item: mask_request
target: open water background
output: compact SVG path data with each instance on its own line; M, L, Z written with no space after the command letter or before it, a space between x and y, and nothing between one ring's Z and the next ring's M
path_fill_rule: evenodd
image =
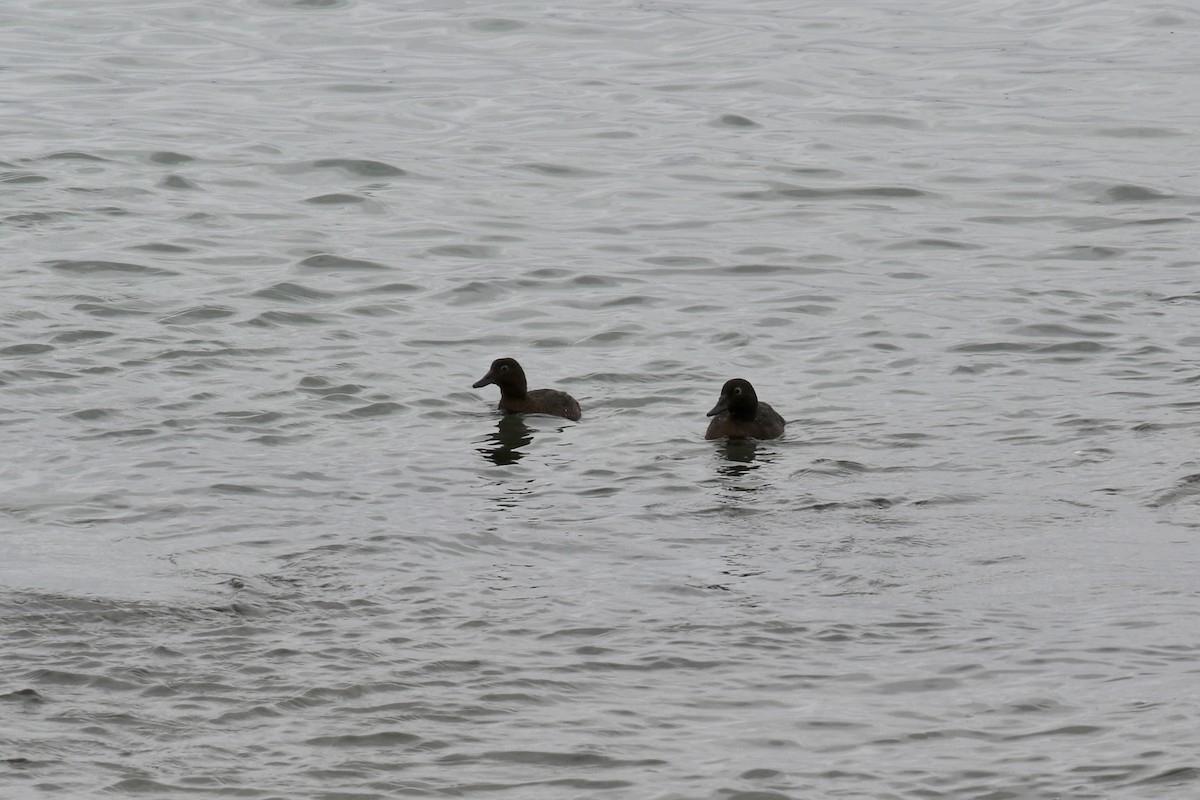
M368 0L7 0L0 14L0 692L0 797L770 799L828 798L1193 798L1200 795L1200 555L1200 7L1184 2L1025 0L816 3L791 0L487 3ZM743 445L704 442L705 412L729 377L744 376L792 423L784 440ZM520 358L534 385L568 389L585 406L582 422L496 416L496 390L469 387L498 355Z

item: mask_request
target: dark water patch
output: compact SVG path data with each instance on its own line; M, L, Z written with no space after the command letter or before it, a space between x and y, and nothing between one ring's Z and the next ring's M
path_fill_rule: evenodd
M1183 131L1168 128L1145 126L1130 126L1126 127L1106 128L1095 128L1091 133L1095 135L1121 139L1148 139L1169 138L1189 135Z
M720 271L734 275L752 275L801 274L805 275L822 273L828 271L793 265L781 265L761 263L748 263L722 267Z
M963 221L970 223L1011 226L1024 228L1045 223L1051 221L1062 221L1064 217L1051 215L1035 217L1024 215L1004 214L988 215L968 217ZM1112 220L1108 218L1097 218L1111 224Z
M309 162L311 167L317 169L334 169L352 174L356 176L368 178L388 178L403 177L409 175L407 171L383 162L363 159L351 159L336 158L332 159L322 159Z
M39 160L52 161L56 160L75 161L84 161L104 163L110 162L109 160L92 154L79 151L63 151L41 157Z
M952 495L942 495L933 497L926 499L920 499L912 501L911 505L914 507L930 507L949 506L967 504L979 502L985 499L983 496L970 494L954 494Z
M1042 255L1042 257L1062 260L1081 261L1093 261L1113 259L1125 254L1125 250L1118 248L1103 246L1074 245L1054 249Z
M351 419L374 418L393 415L402 412L405 407L395 402L384 401L371 403L345 412L334 414L335 418Z
M365 83L336 83L323 86L326 91L350 94L370 94L393 93L398 91L397 86Z
M351 734L315 737L304 741L308 745L328 747L383 747L387 748L400 747L413 747L424 742L423 738L417 735L396 731L381 731L376 733L366 734Z
M249 424L267 424L281 421L285 418L283 414L271 411L267 412L257 411L222 411L217 413L216 416L239 421Z
M24 689L19 689L0 694L0 702L10 703L24 705L40 705L47 702L46 698L34 689L28 688Z
M133 263L96 260L57 260L44 262L49 268L70 274L86 276L125 276L152 277L176 275L174 271Z
M868 472L868 467L858 462L842 460L835 460L819 459L814 461L812 466L798 471L795 477L802 477L808 475L824 475L842 477L858 475Z
M927 126L922 120L886 114L870 113L852 113L835 116L831 122L846 124L874 127L888 127L912 130L925 130Z
M279 712L262 705L257 705L228 712L218 715L212 719L211 724L219 726L275 720L285 716ZM187 783L217 783L218 779L202 779L198 782L194 779ZM265 655L273 660L279 656L273 651Z
M235 796L261 796L257 790L247 790L222 784L220 788L215 787L211 790L187 785L186 781L179 784L172 784L147 778L126 778L98 789L106 794L125 795L147 795L159 798L210 792L215 790L217 796L231 794Z
M241 484L225 483L212 484L208 487L209 491L219 494L245 495L260 494L266 493L266 489Z
M166 325L185 325L227 318L236 315L236 311L230 307L215 305L206 305L183 310L160 318L159 323Z
M951 678L915 678L910 680L897 680L876 687L876 691L882 694L906 694L914 692L947 692L962 685L962 681ZM930 738L930 736L944 736L950 732L933 732L926 734L918 734L924 738Z
M375 261L343 257L331 254L318 254L304 259L297 264L301 267L324 272L332 272L374 270L388 270L388 266Z
M655 266L679 268L709 267L714 263L711 259L705 257L691 256L656 256L643 259L643 263Z
M1183 224L1195 224L1197 220L1181 217L1157 217L1151 218L1123 221L1122 225L1127 226L1161 226Z
M640 337L645 335L645 330L640 326L629 326L628 329L607 331L587 337L579 341L579 345L602 345L619 343Z
M332 292L318 290L298 283L285 281L254 292L249 296L271 300L291 302L311 302L332 299L338 295Z
M584 169L567 165L536 162L532 163L518 164L516 167L550 177L585 178L605 177L607 173Z
M1076 341L1038 347L1032 351L1037 354L1092 354L1110 351L1114 349L1098 342L1090 341Z
M563 307L585 309L609 309L635 307L659 307L666 303L665 299L638 295L631 295L616 298L600 299L566 300L561 303Z
M802 510L807 510L823 512L843 510L882 510L889 509L895 506L905 504L909 502L908 498L871 497L856 500L819 502L803 504L798 507Z
M623 281L610 276L591 274L584 274L574 276L569 279L568 284L572 286L591 288L609 288L622 285Z
M493 302L511 291L496 281L470 281L455 286L451 289L436 293L433 297L455 306L479 304Z
M1087 736L1104 732L1108 729L1101 726L1089 725L1068 725L1025 733L1012 734L1001 737L1002 741L1015 741L1038 738L1064 736Z
M172 151L155 151L148 154L147 159L150 163L162 165L171 166L188 163L195 161L193 157L180 153Z
M234 348L219 344L215 344L211 349L205 349L178 347L165 350L154 356L152 360L164 360L168 361L191 358L222 358L230 356L249 358L270 358L281 353L285 349L277 348ZM196 344L202 342L190 341L185 344Z
M0 385L10 385L24 383L35 383L41 381L52 381L76 379L79 375L48 370L26 369L0 371Z
M161 242L153 242L149 243L131 246L125 249L139 251L163 254L182 254L195 252L193 248Z
M626 789L637 785L630 781L615 779L607 780L575 778L555 778L528 784L532 785L559 786L582 790L597 790Z
M1119 325L1124 324L1124 320L1111 314L1094 312L1078 314L1074 316L1075 321L1086 324L1111 325Z
M324 397L335 395L355 395L365 390L364 386L353 384L333 384L325 378L318 376L306 376L297 384L300 390Z
M709 125L713 127L741 129L762 128L761 124L751 119L741 115L735 114L725 114L710 122Z
M832 313L836 310L829 306L818 305L814 304L802 304L782 307L778 310L785 312L815 316L824 316Z
M80 436L79 439L84 440L120 439L141 438L158 435L160 431L154 428L145 427L106 431L88 436Z
M1011 370L1011 364L1004 362L976 362L968 365L957 365L951 370L951 374L982 375L995 370Z
M1128 203L1158 201L1176 199L1175 195L1146 187L1133 184L1119 184L1106 188L1103 192L1102 199L1115 203Z
M1200 767L1182 766L1163 771L1136 781L1131 785L1187 785L1200 780Z
M629 139L638 138L639 134L633 131L625 130L612 130L610 131L601 131L589 134L588 135L593 138L604 139Z
M929 441L945 438L931 433L924 433L908 431L900 433L891 433L884 435L883 439L893 441L894 446L899 447L916 447Z
M200 186L192 180L178 175L168 175L158 182L158 187L173 190L199 190Z
M345 313L351 314L357 316L372 318L383 318L394 317L403 312L410 310L406 304L389 304L375 303L349 307L345 309Z
M1148 504L1152 507L1161 507L1200 496L1200 474L1191 474L1179 479L1173 487L1156 495Z
M76 672L63 669L39 668L25 673L24 677L40 685L76 687L86 687L117 691L128 691L140 688L138 684L114 678L110 676L84 672Z
M571 278L576 272L558 267L542 267L526 272L527 276L541 280L566 279Z
M1122 425L1118 421L1086 417L1082 417L1072 414L1060 417L1055 420L1055 425L1079 430L1080 433L1089 434L1111 433L1122 429Z
M350 5L350 0L259 0L267 4L282 8L290 8L305 11L310 9L323 10L347 7Z
M987 343L970 343L952 346L948 348L948 352L969 353L989 353L1002 352L1025 353L1035 351L1037 345L1012 342L989 342Z
M838 188L820 188L772 182L768 182L769 190L730 193L726 196L738 199L765 201L797 200L878 199L922 198L935 196L928 192L909 187L899 186L869 186Z
M413 284L394 282L370 287L367 291L370 294L408 294L423 291L425 287Z
M454 245L438 245L426 249L424 253L431 256L469 259L494 259L503 254L501 248L490 245L464 244L456 244Z
M13 171L0 171L0 184L17 185L44 183L49 181L49 178L32 172L15 170Z
M366 198L358 195L342 193L332 193L305 198L303 202L316 205L343 205L360 204L366 202Z
M471 29L487 33L507 33L517 30L521 30L527 27L526 23L514 19L489 17L487 18L470 21L467 26Z
M53 345L38 343L26 343L4 347L0 347L0 357L16 357L34 355L52 351L56 349Z
M3 218L4 222L15 227L32 227L48 223L65 222L79 215L74 212L24 212L10 215Z
M891 251L927 250L931 249L952 250L975 250L984 249L983 245L955 240L941 239L919 238L921 239L908 240L887 245L881 249Z
M512 751L487 751L476 755L456 754L439 759L439 763L448 764L479 761L492 761L504 763L569 768L622 768L666 765L665 761L653 758L641 759L621 759L595 753L516 750Z
M1068 325L1053 323L1038 323L1021 326L1011 329L1011 333L1024 336L1045 337L1062 337L1109 338L1119 335L1112 332L1104 331L1084 330Z
M261 314L252 319L235 324L264 328L273 327L285 327L304 326L328 324L335 319L334 315L317 313L274 311L269 311Z
M90 421L109 418L117 416L121 413L114 409L104 408L90 408L78 410L68 415L79 420Z

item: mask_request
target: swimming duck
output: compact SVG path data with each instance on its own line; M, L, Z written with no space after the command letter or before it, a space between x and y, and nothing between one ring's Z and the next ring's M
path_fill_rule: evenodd
M498 409L507 413L538 413L558 416L577 421L582 417L579 403L567 393L551 389L528 390L526 376L520 364L513 358L501 358L493 361L488 372L478 381L473 384L473 389L492 384L498 385L501 393Z
M767 439L779 438L784 432L785 420L766 402L759 401L752 385L746 379L736 378L726 382L721 390L719 401L706 416L712 417L704 437L709 440L725 437Z

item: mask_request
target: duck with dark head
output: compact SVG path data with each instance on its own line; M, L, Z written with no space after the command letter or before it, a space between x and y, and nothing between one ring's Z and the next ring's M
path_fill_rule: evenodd
M528 390L526 376L520 364L513 358L501 358L493 361L489 370L473 387L478 388L491 384L497 385L501 393L498 409L506 413L538 413L559 416L576 422L582 417L579 403L567 393L551 389Z
M786 422L767 402L759 401L752 385L746 379L736 378L726 382L721 390L719 401L706 416L712 417L705 435L705 439L734 438L774 439L782 436Z

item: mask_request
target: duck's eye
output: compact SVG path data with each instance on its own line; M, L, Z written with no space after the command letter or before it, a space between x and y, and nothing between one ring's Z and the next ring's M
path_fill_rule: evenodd
M737 395L741 395L743 390L739 387L737 387L733 390L733 394Z
M503 365L499 368L501 372L505 372L509 371L509 366L507 365Z

